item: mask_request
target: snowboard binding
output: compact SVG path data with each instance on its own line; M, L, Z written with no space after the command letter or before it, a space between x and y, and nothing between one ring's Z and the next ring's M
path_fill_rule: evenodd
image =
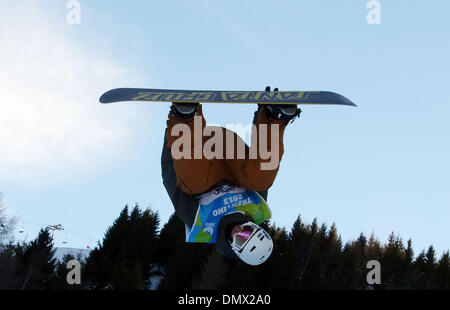
M173 102L173 103L170 109L170 112L174 115L180 118L184 119L188 119L194 117L196 114L198 109L199 103L181 102Z
M266 108L267 115L270 120L282 120L291 121L291 124L295 119L296 117L300 117L301 112L302 112L300 108L297 108L297 105L288 104L282 105L276 105L268 104L263 106L267 107ZM270 92L270 86L267 86L265 90L265 91ZM275 88L274 91L277 92L279 88ZM261 105L259 105L259 108L261 108Z

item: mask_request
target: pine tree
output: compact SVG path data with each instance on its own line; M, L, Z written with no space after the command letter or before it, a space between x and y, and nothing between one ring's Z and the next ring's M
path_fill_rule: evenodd
M119 216L108 229L101 244L93 250L87 260L85 268L86 280L89 284L89 287L95 289L147 289L151 284L152 268L156 261L156 252L158 241L158 235L159 215L148 209L141 212L137 204L129 215L128 206L125 206Z
M139 262L142 267L141 272L142 277L144 280L144 288L146 289L152 286L152 278L155 274L155 267L157 263L157 248L159 241L159 229L160 221L158 212L153 212L149 209L145 209L141 214L139 222L137 224L133 234L136 241L136 249Z
M326 238L327 228L325 224L322 224L318 229L317 221L315 218L312 224L310 232L308 253L309 257L309 265L302 284L309 288L316 289L320 289L324 286L326 270L327 266L325 262L327 260L321 252L326 242Z
M410 238L407 242L407 246L405 250L404 248L404 253L401 268L401 275L399 280L400 284L400 289L413 289L414 273L413 265L414 259L414 252L412 246L412 241Z
M388 244L383 248L383 252L380 263L381 263L382 281L381 287L385 289L399 289L405 286L403 282L402 284L402 279L404 279L404 270L405 250L403 246L403 243L400 238L395 236L394 231L388 236Z
M168 221L163 227L160 232L158 240L157 251L157 262L162 266L167 266L168 261L175 256L177 249L182 246L185 241L185 226L174 212L171 216Z
M289 235L289 249L291 253L293 267L292 271L293 275L293 279L291 285L292 289L300 289L309 263L309 257L306 252L308 248L309 240L309 233L307 227L303 224L300 216L299 215L293 225Z
M266 222L265 224L259 225L268 232L273 241L273 250L271 255L266 262L261 265L257 266L251 268L254 273L252 276L254 280L254 287L260 289L271 289L275 288L280 289L290 289L294 280L295 273L293 273L294 267L293 253L290 249L290 244L289 235L284 228L280 228L275 225L268 226ZM249 279L244 279L244 281L249 281Z
M322 255L322 261L324 265L325 270L324 279L322 282L322 289L339 289L341 285L340 263L342 250L342 243L340 238L337 233L336 225L333 223L331 227L328 232L323 244L321 251Z
M411 265L413 263L414 257L414 252L412 248L412 241L410 238L407 242L407 247L405 251L405 263L409 265Z
M357 287L361 289L368 289L368 286L366 278L367 270L366 266L368 261L366 256L368 244L368 241L365 235L361 232L360 236L358 238L355 243L356 258L355 271L357 279Z
M162 278L158 288L161 289L188 289L192 287L194 278L198 277L209 255L213 249L213 245L203 243L199 244L189 243L185 242L185 226L174 214L160 232L157 257L162 271Z
M85 259L79 253L76 257L69 253L64 255L61 261L57 261L55 271L55 276L51 284L51 289L64 290L84 290L88 288L85 284L83 273L84 268L85 264ZM81 270L81 284L69 284L67 281L67 276L69 271L70 271L67 267L68 263L73 260L77 260L80 264Z
M342 252L341 263L341 267L340 267L342 278L342 284L341 289L352 289L350 290L369 289L366 279L367 270L366 267L367 261L366 252L367 244L368 246L367 239L362 232L356 241L346 243Z
M425 252L426 251L422 250L417 257L414 262L413 265L414 274L413 279L414 279L413 284L413 289L418 290L422 290L426 289L426 273L425 275L426 269L426 265Z
M437 265L436 270L436 287L434 288L441 290L450 290L450 257L449 250L442 255L442 256Z
M112 278L117 277L116 266L116 262L120 261L120 256L126 254L126 248L129 236L129 221L128 206L125 206L119 216L107 230L101 244L99 243L97 247L91 251L86 263L86 276L85 281L90 289L110 289L114 288L114 284L112 283Z
M295 282L294 287L299 288L319 288L318 282L316 277L317 273L317 262L318 240L317 236L318 232L318 225L316 217L311 224L306 226L306 235L302 235L307 238L301 241L302 246L296 249L298 251L295 256L299 264L299 272L297 280ZM298 244L299 240L293 242Z
M21 289L45 289L50 287L54 277L54 272L56 265L56 259L54 258L55 250L54 250L50 234L48 229L41 229L36 239L27 244L17 247L17 255L21 268L20 267L22 282Z
M382 248L380 243L376 238L373 232L372 233L368 241L365 254L368 260L375 260L379 261L381 260L382 252Z
M193 284L192 285L192 289L197 290L213 290L226 289L225 282L227 271L228 266L224 257L216 251L212 251L209 255L204 265L201 270L200 274L196 277L194 276Z
M174 256L169 258L168 259L163 269L163 276L158 289L192 289L193 280L200 274L202 268L214 247L209 244L197 244L184 242L184 244L179 244L175 250Z
M18 245L4 245L0 251L0 290L16 290L22 287L23 280L20 274L20 268L22 267L18 260L18 256L15 254L19 252L17 249Z
M430 290L432 290L436 288L436 280L435 282L436 276L436 263L435 250L433 246L431 245L428 249L425 255L425 289Z

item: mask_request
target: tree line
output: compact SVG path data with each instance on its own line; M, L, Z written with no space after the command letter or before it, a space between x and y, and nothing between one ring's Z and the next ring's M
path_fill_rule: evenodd
M450 290L450 259L448 250L439 257L432 246L414 256L411 239L405 242L393 233L383 245L372 235L368 238L362 233L354 240L343 243L334 224L329 227L314 220L311 224L304 223L299 216L289 230L267 223L262 224L274 240L274 250L271 256L264 264L254 267L233 259L226 258L216 252L213 245L185 243L185 226L174 214L161 229L158 213L148 209L142 210L137 204L134 208L125 207L117 218L107 230L103 238L86 258L67 255L60 261L56 260L49 230L43 227L35 240L25 243L15 243L8 238L14 225L14 221L5 217L0 205L0 289L60 289L95 290L128 289L138 290L159 289L264 289L291 290L314 289L387 290L397 289L404 290ZM66 278L68 271L66 262L77 258L81 264L81 284L68 285ZM371 284L367 283L367 261L378 260L381 266L381 284Z

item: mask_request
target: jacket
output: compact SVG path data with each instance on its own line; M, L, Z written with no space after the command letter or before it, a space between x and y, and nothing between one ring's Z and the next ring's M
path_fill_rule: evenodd
M167 143L166 134L164 134L164 141L161 158L162 179L167 192L175 209L175 213L183 223L190 227L193 225L197 211L199 207L199 202L195 195L188 195L178 188L176 175L173 165L173 161L170 149L166 147ZM216 250L223 255L228 257L237 259L236 255L232 249L230 244L231 232L232 228L236 225L245 223L251 220L249 218L240 213L232 213L222 218L219 224L219 230L216 245ZM268 190L257 192L267 201ZM226 183L230 183L226 180L223 180L212 187L211 189L221 186Z

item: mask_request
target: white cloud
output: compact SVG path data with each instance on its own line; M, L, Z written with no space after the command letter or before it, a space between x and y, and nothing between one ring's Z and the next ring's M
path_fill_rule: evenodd
M8 14L1 14L0 41L0 182L11 181L29 184L39 184L73 178L74 174L82 174L91 172L112 158L123 156L134 130L139 128L140 120L137 106L132 105L118 106L105 106L97 102L102 92L118 84L137 79L130 77L131 73L110 59L105 59L92 53L80 43L63 34L61 25L55 26L46 18L45 13L36 5L29 5L25 7L13 6L8 7Z

